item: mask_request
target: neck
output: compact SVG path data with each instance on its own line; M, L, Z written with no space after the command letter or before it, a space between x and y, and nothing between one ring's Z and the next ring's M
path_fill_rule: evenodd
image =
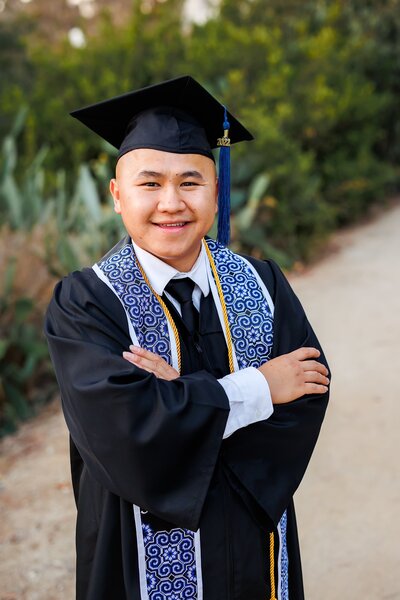
M178 271L185 273L190 272L196 262L198 258L200 253L201 248L200 246L199 250L194 258L192 257L189 259L184 258L172 259L171 260L158 257L161 260Z
M198 248L197 248L189 253L181 256L175 256L171 257L167 256L160 256L141 246L135 242L136 245L144 251L147 252L159 260L180 272L184 273L188 272L192 269L200 255L202 246L202 241L200 241Z

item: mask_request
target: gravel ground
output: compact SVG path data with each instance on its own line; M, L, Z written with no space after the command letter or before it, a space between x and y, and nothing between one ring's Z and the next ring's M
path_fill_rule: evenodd
M400 208L398 204L371 222L335 236L327 256L314 266L289 279L300 298L324 348L333 373L332 400L315 454L296 498L307 600L361 600L378 597L382 600L400 600L400 529L398 516L400 511L399 443L397 432L400 414L400 405L396 402L399 389L400 289ZM0 443L0 600L74 600L74 529L75 511L69 478L68 437L57 402L46 408L40 416Z
M58 401L46 408L38 418L22 426L18 433L3 440L1 444L0 469L0 600L74 600L75 559L74 554L74 532L75 510L69 474L68 437Z
M399 401L400 345L400 209L399 204L373 222L338 236L336 242L340 250L300 277L292 278L292 284L300 298L324 348L333 373L331 391L332 399L317 447L297 496L297 504L306 594L307 600L363 600L371 597L386 600L400 600L400 493L399 444L400 405Z

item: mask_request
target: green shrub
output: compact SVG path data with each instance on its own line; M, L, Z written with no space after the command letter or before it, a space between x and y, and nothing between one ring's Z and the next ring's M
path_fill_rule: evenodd
M40 332L41 328L42 314L32 298L23 296L15 297L13 290L14 279L16 274L15 261L10 261L5 271L0 287L0 437L15 430L18 423L34 414L36 407L46 401L50 396L55 387L50 368L47 346Z
M15 175L18 170L18 153L15 139L21 129L25 113L20 113L10 135L5 138L2 149L3 157L0 179L0 215L2 223L0 230L0 435L14 431L18 422L34 414L36 407L49 399L56 388L45 340L42 332L44 311L50 299L55 282L68 272L92 263L122 234L121 222L108 206L101 204L99 189L109 177L107 162L100 158L90 169L86 164L81 165L72 186L67 184L65 172L60 170L55 177L56 184L51 195L45 196L46 171L43 166L46 149L41 149L18 182Z
M69 110L167 78L190 72L226 105L255 135L255 141L232 147L232 248L258 256L275 258L284 268L316 256L332 230L359 219L377 202L399 189L400 181L400 70L398 41L400 37L400 0L324 0L283 3L277 0L221 0L215 15L204 24L189 27L181 22L182 0L152 3L148 15L141 10L141 2L132 3L131 17L117 30L105 12L87 35L86 48L70 48L64 31L55 36L52 48L41 40L38 26L29 28L29 21L11 20L0 28L0 135L3 139L0 172L0 229L4 241L1 255L9 261L0 265L1 336L0 341L0 419L3 429L13 427L18 419L26 417L43 389L39 382L48 376L40 321L54 281L67 272L93 262L123 234L122 223L112 210L107 185L112 174L116 151L67 115ZM35 261L36 282L31 280L21 258L28 248Z

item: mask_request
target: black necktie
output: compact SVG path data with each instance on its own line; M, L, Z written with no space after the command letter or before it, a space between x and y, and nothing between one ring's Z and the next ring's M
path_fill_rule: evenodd
M194 281L187 277L180 279L172 279L164 289L169 293L179 302L181 309L182 319L188 329L191 333L197 330L199 313L194 307L192 299L193 290L195 285Z

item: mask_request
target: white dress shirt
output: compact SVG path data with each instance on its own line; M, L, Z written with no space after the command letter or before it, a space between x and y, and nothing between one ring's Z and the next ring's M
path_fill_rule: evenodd
M229 400L230 410L223 437L227 438L238 429L259 421L269 418L273 412L273 406L269 387L267 381L258 369L249 367L235 372L217 380L224 390ZM193 292L193 305L199 311L201 295L207 296L210 292L207 264L208 259L203 244L198 258L189 272L181 272L150 253L144 250L132 242L135 252L142 267L146 274L153 289L161 296L170 280L188 277L194 281L195 285ZM166 291L166 295L181 314L180 304Z

